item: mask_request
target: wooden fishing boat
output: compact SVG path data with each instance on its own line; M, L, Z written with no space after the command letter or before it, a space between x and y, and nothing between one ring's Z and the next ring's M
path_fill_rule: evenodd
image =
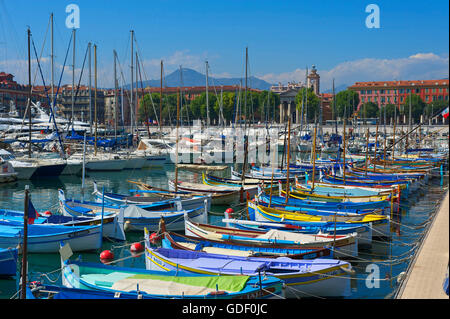
M253 185L246 185L242 187L243 191L241 195L241 187L219 186L206 185L199 183L195 183L179 181L177 186L179 190L184 191L192 192L196 194L212 194L212 204L227 204L239 201L241 197L243 198L252 197L257 193L257 187ZM174 181L170 180L169 183L169 189L173 191L175 190L175 186ZM219 197L218 196L214 197L214 195L224 195Z
M0 248L0 277L6 277L15 276L17 273L18 248Z
M59 251L59 246L60 242L68 242L74 251L84 251L100 249L102 244L102 232L101 225L87 226L71 226L71 227L55 225L46 225L32 224L28 226L27 249L28 253L54 253ZM7 221L0 221L0 248L16 247L23 244L23 225L12 225Z
M252 178L244 178L244 182L240 179L226 178L216 176L209 174L205 174L204 179L205 180L212 184L213 183L215 182L221 184L221 183L225 184L242 185L242 184L247 185L257 185L261 184L261 180Z
M266 298L280 297L283 293L282 281L272 276L263 277L247 275L221 275L197 274L175 271L158 271L135 268L114 266L76 261L72 261L68 259L62 262L62 284L67 288L74 289L89 296L92 291L102 294L96 294L97 298L114 298L110 295L120 295L125 294L124 298L143 299L244 299L253 297ZM64 293L71 293L66 288ZM74 295L73 291L70 296Z
M321 181L320 182L316 181L315 183L314 181L314 187L328 187L340 189L352 189L357 188L367 190L373 190L386 193L394 192L395 194L399 192L398 191L399 187L393 186L385 187L379 186L375 186L353 185L345 185L329 183ZM296 182L296 187L297 187L307 186L303 183L299 183L297 179ZM307 181L308 186L311 187L312 185L312 181Z
M226 217L222 221L227 227L240 228L238 229L250 230L265 231L273 229L310 234L327 234L332 235L336 234L343 235L357 233L358 243L359 246L370 246L372 243L372 229L371 224L357 223L352 224L327 222L304 222L292 221L288 222L284 221L283 222L261 221L238 219L234 219L225 213Z
M303 191L298 189L294 189L289 192L289 196L294 198L307 199L313 199L325 201L330 202L365 202L380 201L384 201L389 199L389 195L380 195L358 196L351 196L347 195L337 196L331 196L318 194L308 191ZM286 194L286 191L280 190L281 194Z
M267 276L273 276L284 281L286 288L286 298L292 298L308 296L339 297L350 295L350 275L351 267L350 263L339 260L318 258L311 260L296 260L286 257L273 258L251 257L244 257L207 253L195 251L150 247L148 231L145 235L146 248L145 253L147 269L168 271L175 270L192 273L217 275L221 274L258 276L262 271Z
M105 212L103 216L100 214L89 216L66 216L57 214L43 215L38 213L38 217L34 219L33 223L40 225L52 225L72 227L73 226L90 226L103 224L102 234L104 238L107 238L121 241L126 240L124 228L123 210L117 214ZM23 225L23 211L17 211L0 209L0 220L4 220L16 225Z
M156 195L155 197L141 196L129 196L115 193L107 192L104 193L98 190L96 182L94 180L94 190L93 195L96 197L97 201L101 203L103 197L106 202L118 205L131 205L129 204L137 205L147 210L160 209L164 208L165 209L193 209L204 205L204 201L207 200L208 204L208 210L210 210L211 202L211 198L208 196L193 196L189 198L178 198L168 199L163 196ZM150 205L152 206L145 206Z
M283 248L292 249L308 247L322 248L333 247L333 256L337 258L345 258L358 256L358 252L357 233L343 235L305 234L272 229L267 231L259 231L245 230L234 228L217 226L213 225L198 223L192 221L185 215L185 233L186 235L200 238L204 240L222 241L226 242L247 244L253 247L272 247L276 245Z
M239 201L241 196L241 191L232 191L220 193L216 192L199 192L183 190L179 190L175 192L174 190L166 190L154 187L150 185L140 182L132 181L128 182L133 183L142 191L143 196L162 196L168 198L180 197L183 198L190 198L194 196L211 196L211 204L216 205L223 205L233 203ZM242 196L243 200L244 199L243 195L245 195L245 192Z
M331 258L334 252L330 247L282 247L275 244L270 247L256 246L252 246L245 243L233 242L214 240L207 240L192 236L182 235L174 232L166 231L158 236L154 243L161 239L161 247L166 248L197 251L234 256L249 257L262 257L271 258L288 257L294 259L312 259L324 257Z
M154 210L148 210L143 207L135 205L129 205L120 207L116 206L90 202L87 204L74 200L66 200L63 196L63 191L61 190L59 199L61 208L64 214L71 216L91 216L101 214L103 209L103 214L116 214L118 210L123 209L124 231L142 231L146 227L152 229L157 229L161 218L164 219L169 229L176 231L184 229L184 213L187 213L191 218L200 222L206 222L208 210L208 201L204 199L204 204L195 208L187 210L180 209Z
M388 210L387 208L381 208L345 209L340 209L335 206L320 208L308 207L307 205L301 206L296 206L290 205L285 203L285 197L276 196L277 200L274 200L274 196L272 196L272 201L270 201L270 197L266 196L260 197L256 196L253 201L257 204L266 207L279 208L288 211L294 211L306 214L316 215L323 216L332 216L336 215L345 216L360 216L370 214L386 214Z
M386 209L390 207L390 203L384 200L369 202L330 202L317 200L289 197L286 202L286 197L283 191L280 196L274 194L271 196L264 193L260 193L257 198L260 201L274 205L293 206L302 209L322 211L336 211L354 213L366 212L367 210Z
M365 223L372 223L371 227L373 228L373 236L380 237L390 237L390 220L388 215L378 215L370 214L359 216L340 216L336 214L335 216L323 216L304 214L278 209L261 206L249 201L247 203L248 215L250 216L249 220L281 222L294 222L298 221L321 222L345 223L349 224L358 223L358 224Z
M202 164L198 164L192 163L194 164L176 164L176 166L180 169L184 169L196 171L222 171L228 168L228 166L226 165L214 165Z
M344 188L345 187L332 187L324 185L317 185L314 182L314 189L312 184L308 183L300 183L297 181L293 189L294 193L298 191L302 193L314 194L330 196L340 196L361 197L386 196L390 195L394 191L388 191L376 189L361 188L348 186Z

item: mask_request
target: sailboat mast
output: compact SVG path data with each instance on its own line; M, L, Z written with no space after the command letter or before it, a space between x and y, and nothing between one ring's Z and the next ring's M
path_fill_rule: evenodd
M115 50L113 50L114 62L114 131L115 141L117 138L117 89L118 91L117 79L116 60L117 54Z
M136 137L137 139L139 135L138 122L138 107L139 109L138 100L138 54L136 51L136 57L135 61L136 65L135 79L136 81L135 100L135 109L134 116L136 133Z
M52 112L52 114L56 114L53 112L55 111L54 108L54 54L53 31L53 13L51 13L51 105L50 105Z
M289 111L288 118L288 137L287 156L287 165L286 184L286 198L285 202L286 204L288 203L289 195L289 191L290 185L289 181L290 165L290 140L291 122L291 115Z
M208 61L205 62L206 70L206 103L207 121L207 126L211 125L210 124L209 109L209 102L208 95L209 91L208 84Z
M337 138L338 130L337 120L336 107L336 99L335 90L335 86L334 77L333 80L333 119L335 122L335 134Z
M248 47L246 47L245 69L245 90L244 103L245 113L244 134L244 162L242 170L242 180L241 178L242 183L242 187L241 189L243 194L243 188L245 177L245 172L248 159L248 144L247 123L247 118L248 120L247 111L247 77L248 57Z
M94 114L95 128L95 132L94 151L94 155L97 156L97 130L98 126L97 119L97 47L94 43L94 83L95 87L94 96Z
M160 103L159 118L160 134L161 134L160 138L162 138L162 109L163 91L162 87L163 85L163 61L161 60L160 78Z
M133 59L134 55L133 51L134 37L134 32L135 31L131 30L131 62L130 66L131 74L131 80L130 107L130 133L133 134L133 91L134 87L133 80L134 82L133 71Z
M175 192L179 191L178 190L178 159L179 153L178 155L179 137L179 123L180 97L180 93L178 90L177 95L177 117L176 136L176 153L175 172Z
M28 155L30 159L31 157L31 99L32 95L31 94L32 90L31 79L31 61L30 44L31 30L28 28L27 32L28 36L28 85L29 85L28 92L28 107L27 107L29 123L29 136L28 151ZM26 278L22 278L23 281ZM22 284L25 285L24 281Z
M75 75L75 53L76 47L75 42L76 30L74 27L73 32L73 54L72 72L72 81L71 100L71 118L72 130L74 127L74 95Z
M92 97L91 90L92 86L91 79L92 78L91 71L91 42L88 43L89 55L89 125L90 134L92 137Z
M306 81L305 100L305 120L306 130L308 130L308 106L307 102L308 86L308 79L307 81L308 75L308 69L306 66L306 77L305 81Z

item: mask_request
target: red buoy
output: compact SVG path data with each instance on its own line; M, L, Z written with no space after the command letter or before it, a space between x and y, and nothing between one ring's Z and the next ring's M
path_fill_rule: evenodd
M157 233L152 233L149 238L150 243L155 244L156 244L159 239L159 237Z
M131 244L130 251L133 252L140 252L144 250L144 248L142 244L138 242Z
M112 251L108 250L105 250L101 252L100 257L101 260L110 260L114 259L114 255Z
M44 217L49 217L53 214L49 211L45 211L45 212L38 214Z
M235 211L231 208L229 208L225 210L225 217L229 219L231 218L231 216L234 212Z

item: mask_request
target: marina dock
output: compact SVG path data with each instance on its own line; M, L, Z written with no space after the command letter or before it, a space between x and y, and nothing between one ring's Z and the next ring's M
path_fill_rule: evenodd
M444 279L448 268L449 256L449 192L447 191L446 195L418 253L409 270L396 298L399 299L447 299L450 297L444 293L443 286Z

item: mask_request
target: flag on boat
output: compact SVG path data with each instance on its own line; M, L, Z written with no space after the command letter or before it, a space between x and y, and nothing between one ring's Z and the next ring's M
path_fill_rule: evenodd
M37 212L32 203L30 199L29 198L28 209L28 224L33 224L35 219L37 218Z
M446 109L442 111L441 115L445 118L448 118L449 116L449 107L446 108Z

